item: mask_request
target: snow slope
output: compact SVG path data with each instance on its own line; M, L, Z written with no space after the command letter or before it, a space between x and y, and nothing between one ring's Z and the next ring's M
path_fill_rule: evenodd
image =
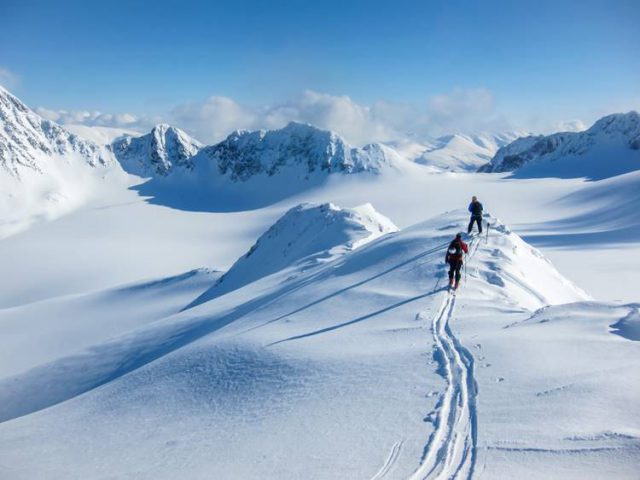
M0 309L0 321L6 341L0 354L0 376L7 376L55 359L122 333L142 326L177 312L194 297L198 295L219 278L222 272L200 269L171 277L144 281L96 292L64 296L11 308Z
M287 212L267 231L261 236L245 255L238 259L213 287L206 292L190 306L194 306L288 267L292 267L303 270L318 263L327 262L339 255L363 245L385 234L399 230L390 220L379 213L368 203L352 209L342 209L330 203L324 205L306 204L298 205Z
M526 134L514 132L507 132L500 134L455 134L439 138L414 160L418 163L436 167L443 170L460 171L474 171L491 160L499 149L513 142L520 137L526 136Z
M0 87L0 238L17 232L40 219L52 219L76 208L93 195L103 177L117 177L112 171L117 168L109 151L105 148L70 133L52 121L43 119L6 90ZM117 183L118 179L114 178L112 182Z
M536 177L553 176L565 178L576 177L588 177L594 179L607 178L640 169L640 115L634 111L624 114L613 114L602 118L586 131L557 133L548 136L528 137L516 141L500 149L490 163L480 168L480 172L495 172L516 171L519 177Z
M592 302L545 259L495 218L487 217L492 226L489 238L471 238L466 281L455 299L443 291L445 272L442 263L445 245L466 221L466 211L454 211L376 240L306 269L287 268L189 309L1 379L0 471L11 478L74 477L209 478L213 473L220 478L395 478L480 475L498 478L599 478L613 471L617 478L635 478L640 432L636 384L630 381L640 362L639 344L608 327L637 313L637 306L609 306ZM578 303L539 310L545 304Z

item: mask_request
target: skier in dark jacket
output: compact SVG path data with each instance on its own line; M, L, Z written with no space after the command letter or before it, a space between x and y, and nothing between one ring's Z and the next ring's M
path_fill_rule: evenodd
M479 233L482 233L482 220L483 208L482 204L478 201L476 196L473 196L468 208L469 212L471 213L471 217L467 233L470 234L473 228L474 221L477 223Z
M449 264L449 270L448 274L449 278L449 288L457 289L460 281L461 275L460 271L464 261L464 254L468 253L468 246L462 239L462 234L458 233L455 239L450 243L446 253L445 262ZM455 283L453 282L455 277Z

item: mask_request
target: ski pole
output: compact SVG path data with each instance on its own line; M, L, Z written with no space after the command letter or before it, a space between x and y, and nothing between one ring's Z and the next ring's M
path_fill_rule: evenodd
M467 262L465 257L465 260L463 264L464 268L465 280L465 286L467 282Z

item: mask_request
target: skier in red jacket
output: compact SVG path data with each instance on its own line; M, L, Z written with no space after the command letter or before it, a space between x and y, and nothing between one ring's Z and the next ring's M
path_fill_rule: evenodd
M459 232L451 243L450 243L446 253L445 262L448 263L450 268L448 273L449 279L449 289L457 290L461 276L460 272L464 259L464 254L468 253L468 245L462 240L462 236ZM453 282L455 277L455 283Z

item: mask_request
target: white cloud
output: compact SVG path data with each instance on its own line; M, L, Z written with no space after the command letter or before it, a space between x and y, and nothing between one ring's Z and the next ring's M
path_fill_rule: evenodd
M565 121L558 122L552 125L549 132L578 132L586 130L589 126L585 124L582 120L571 120Z
M222 140L232 131L236 129L249 129L265 127L259 119L259 115L251 109L240 105L230 98L219 96L211 96L203 102L186 104L175 107L168 115L167 121L187 131L195 137L207 143Z
M20 80L19 76L4 66L0 65L0 85L8 89L13 89L18 85Z
M154 124L162 122L162 117L139 116L131 113L124 113L114 114L95 111L84 111L52 110L41 107L38 107L33 110L44 118L54 121L61 124L77 124L91 126L102 126L133 129L143 131L150 129Z
M312 91L306 91L297 97L275 105L254 107L240 104L226 97L211 97L203 102L181 105L172 110L167 121L184 129L206 142L220 141L233 129L279 128L291 121L306 122L321 128L334 130L351 142L359 145L370 142L395 140L410 135L419 139L459 131L472 131L503 130L508 128L508 123L494 112L493 96L487 90L464 90L458 89L449 94L436 96L422 104L407 104L379 101L370 106L358 104L347 96L338 96Z
M436 95L420 104L399 103L381 100L370 105L359 104L347 96L339 96L307 90L295 98L276 104L255 106L244 105L228 97L212 96L203 101L178 105L163 115L155 117L127 113L119 114L84 111L53 111L42 108L35 109L39 114L62 124L76 124L109 126L147 131L156 123L165 122L183 129L204 143L213 143L221 140L235 129L281 128L290 121L307 122L320 128L334 130L354 144L359 145L371 142L396 140L409 137L419 140L456 132L504 131L511 129L510 125L496 110L493 95L486 89L456 89L448 93Z

